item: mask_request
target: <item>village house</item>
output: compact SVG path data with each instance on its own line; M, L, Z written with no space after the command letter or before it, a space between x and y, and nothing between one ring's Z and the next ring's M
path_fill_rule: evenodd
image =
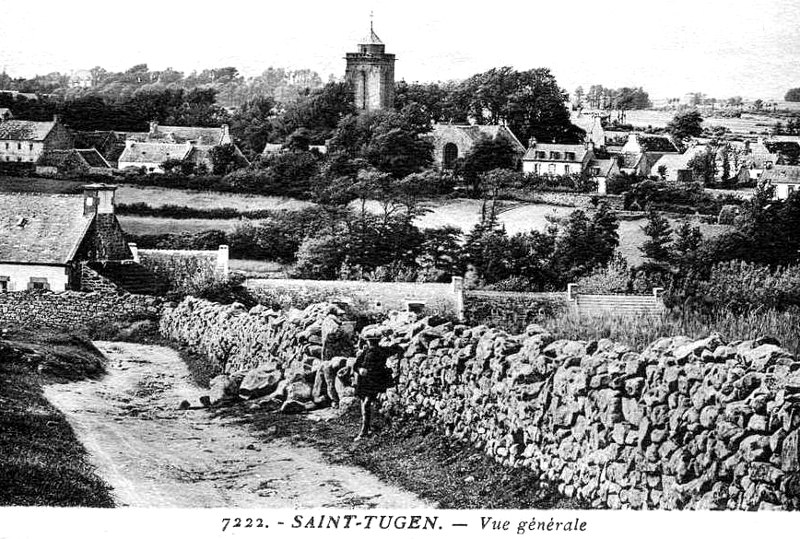
M782 165L775 165L770 168L765 170L761 176L761 180L764 184L774 186L775 190L774 197L779 200L785 200L794 193L800 191L800 166Z
M594 149L591 144L572 144L538 143L535 139L531 139L528 149L523 158L523 173L558 175L584 174L589 172L588 167L590 163L594 158Z
M625 143L621 148L611 153L616 154L619 161L620 170L630 175L650 176L656 162L665 155L680 155L679 149L668 137L656 135L645 135L634 132L630 132Z
M83 262L130 261L132 256L114 212L115 186L100 184L85 185L82 195L60 195L32 193L0 193L0 291L48 290L57 291L81 289L82 278L88 269Z
M96 149L108 163L113 168L117 168L119 157L122 153L125 147L125 138L112 131L77 131L74 135L74 140L75 148L80 149Z
M594 144L595 148L604 148L606 145L606 135L605 130L602 125L602 118L598 113L584 114L580 109L576 111L571 111L570 121L574 125L585 131L585 142L590 142Z
M53 121L47 122L40 122L21 120L11 120L0 122L0 163L4 162L27 163L34 164L42 157L45 152L53 150L64 150L73 148L73 138L69 131L60 122L58 116L54 116Z
M70 175L87 174L112 175L113 170L110 165L95 148L87 149L53 150L48 151L37 161L35 169L37 174L46 175Z
M509 128L504 125L487 125L447 124L440 123L433 125L431 133L424 136L430 137L434 147L433 154L435 165L441 169L454 169L459 159L463 159L473 148L476 143L482 138L494 139L499 138L504 139L509 142L517 155L521 159L525 153L525 148Z
M130 167L143 168L148 172L163 173L163 164L168 160L188 161L196 165L200 165L209 171L213 169L212 150L216 147L229 144L233 146L235 158L243 165L249 165L249 162L234 142L227 125L217 128L209 127L160 126L157 122L151 121L149 132L143 133L129 132L120 134L125 137L125 147L118 159L117 168L123 170Z

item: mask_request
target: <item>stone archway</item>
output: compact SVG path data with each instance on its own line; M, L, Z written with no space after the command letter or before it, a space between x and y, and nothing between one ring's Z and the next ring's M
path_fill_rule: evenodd
M457 145L451 142L446 144L443 149L443 168L450 169L455 167L458 156L459 151Z

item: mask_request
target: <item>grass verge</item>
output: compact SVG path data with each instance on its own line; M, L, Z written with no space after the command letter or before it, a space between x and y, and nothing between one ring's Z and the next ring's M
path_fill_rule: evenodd
M431 425L414 419L391 419L380 414L374 419L376 434L362 441L352 442L359 426L359 413L356 408L327 420L311 420L304 416L295 416L249 411L243 405L221 409L218 413L237 417L240 422L251 427L265 439L287 438L293 443L310 445L320 450L327 460L333 464L357 466L370 471L380 479L412 492L443 509L517 509L526 508L549 509L582 509L574 500L559 495L555 489L538 489L536 475L530 470L504 466L467 444L448 437Z
M103 371L102 355L86 340L60 334L39 331L35 333L19 332L0 342L0 433L0 505L27 506L74 506L113 507L109 486L98 477L87 460L86 452L65 417L46 400L42 391L42 384L99 376Z

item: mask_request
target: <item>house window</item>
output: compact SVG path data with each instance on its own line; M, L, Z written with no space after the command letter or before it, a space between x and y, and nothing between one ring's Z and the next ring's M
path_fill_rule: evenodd
M9 144L7 141L5 144L5 149L8 150L9 148Z
M29 146L29 150L32 151L33 151L34 147L33 143L30 143Z
M575 161L575 153L571 152L566 152L565 157L566 155L565 159L571 161Z
M787 188L787 197L790 197L795 191L795 186L793 185L788 185Z
M555 174L556 172L556 165L554 164L549 164L548 168L548 172L551 174Z
M552 151L550 153L550 159L557 160L561 159L561 155L560 152Z
M10 289L9 288L10 277L6 276L0 276L0 292L6 292Z
M598 167L594 167L592 170L592 174L596 176L599 176L600 174L600 168Z
M536 174L540 174L541 172L541 165L537 163L535 164L534 165L534 173Z
M20 143L17 144L17 149L20 150L22 149L22 144Z
M564 168L564 173L566 174L570 174L571 172L571 170L570 165L565 165Z
M545 159L546 157L546 152L544 151L536 151L536 158L539 159Z
M50 290L50 287L47 278L31 277L28 284L28 290Z
M22 161L22 157L21 156L17 156L17 162L21 162Z

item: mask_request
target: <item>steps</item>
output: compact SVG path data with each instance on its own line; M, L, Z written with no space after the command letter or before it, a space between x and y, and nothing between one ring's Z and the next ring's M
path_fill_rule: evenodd
M151 295L157 295L164 292L166 284L160 281L156 275L140 264L132 261L104 261L102 262L93 262L89 263L89 267L125 291L132 294Z

